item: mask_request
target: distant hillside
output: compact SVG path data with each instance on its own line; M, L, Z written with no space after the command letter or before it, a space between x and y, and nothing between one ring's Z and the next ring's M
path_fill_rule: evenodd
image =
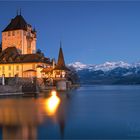
M99 65L89 65L83 64L79 62L77 62L69 64L69 68L70 67L74 68L77 72L80 80L80 83L85 84L140 84L140 63L137 63L129 64L122 61L118 61L120 62L107 62L103 64Z

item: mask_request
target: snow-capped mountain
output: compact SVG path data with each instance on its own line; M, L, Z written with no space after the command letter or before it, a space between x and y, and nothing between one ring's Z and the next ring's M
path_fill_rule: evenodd
M89 66L80 62L74 62L76 63L71 63L67 65L76 69L77 70L81 70L89 68L87 67Z
M72 63L68 65L70 68L74 68L79 76L81 83L88 84L140 84L140 63L131 63L133 64L126 63L122 61L117 61L119 62L106 62L103 64L96 65L90 64L87 65L80 62L78 62Z
M131 65L122 61L118 61L120 62L105 62L104 64L96 65L93 70L98 70L107 71L112 70L118 67L123 68L129 68Z
M121 61L117 61L119 62L106 62L102 64L96 65L88 64L84 64L80 62L77 62L68 64L68 66L74 67L77 71L85 69L87 69L95 71L101 70L104 71L109 71L119 67L120 68L124 68L128 69L132 67L136 67L134 68L139 67L140 67L140 63L131 64Z

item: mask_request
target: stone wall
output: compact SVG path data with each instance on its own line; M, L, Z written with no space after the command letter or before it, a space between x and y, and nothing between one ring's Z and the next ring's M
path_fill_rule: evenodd
M38 80L35 78L21 78L15 77L13 78L5 78L5 86L2 86L1 83L1 79L0 82L0 91L2 88L2 92L20 92L18 91L23 92L33 92L31 93L36 92L38 92L39 88L37 87L39 87Z
M16 86L18 85L13 86L7 85L4 86L0 85L0 93L21 93L22 91L22 86Z

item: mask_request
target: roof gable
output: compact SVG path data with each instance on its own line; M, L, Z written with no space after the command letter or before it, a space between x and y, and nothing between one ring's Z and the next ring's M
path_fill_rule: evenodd
M27 25L28 25L24 18L22 17L24 16L18 15L13 19L12 19L10 23L8 25L2 32L14 30L22 29L23 30L27 30Z
M54 70L70 70L65 66L65 62L63 53L62 48L60 43L60 48L59 52L58 61L56 67L55 66Z
M51 64L50 59L43 56L40 56L42 55L35 53L37 54L26 54L22 55L24 54L19 54L19 53L16 47L10 47L6 48L3 52L2 50L2 53L0 53L0 64L5 63L28 63L37 62L41 62L49 64Z

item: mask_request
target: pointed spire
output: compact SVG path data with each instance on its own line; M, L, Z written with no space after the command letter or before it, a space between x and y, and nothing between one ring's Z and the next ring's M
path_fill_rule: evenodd
M20 10L20 14L18 15L21 15L21 7Z
M60 46L58 59L57 66L65 66L65 63L63 53L61 40L60 42Z
M58 59L57 64L54 69L55 70L63 70L70 71L70 69L69 69L65 66L65 62L63 54L62 45L61 40L60 42L60 46Z

